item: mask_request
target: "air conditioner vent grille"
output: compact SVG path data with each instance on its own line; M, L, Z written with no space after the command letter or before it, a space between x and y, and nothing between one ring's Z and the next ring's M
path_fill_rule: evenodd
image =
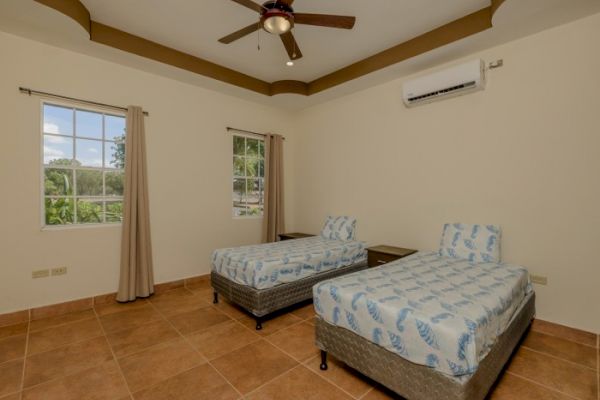
M417 96L409 97L407 101L415 102L438 96L446 95L447 94L453 92L470 88L475 87L477 83L475 81L471 81L466 83L443 89Z

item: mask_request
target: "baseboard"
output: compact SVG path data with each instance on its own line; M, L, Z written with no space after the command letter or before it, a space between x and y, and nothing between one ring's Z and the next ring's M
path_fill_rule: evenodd
M0 327L14 325L40 319L58 316L71 312L87 310L92 308L96 305L116 302L116 292L110 293L54 304L43 306L2 314L0 314ZM210 275L206 274L168 282L159 283L154 286L155 294L163 293L169 290L201 284L210 280Z

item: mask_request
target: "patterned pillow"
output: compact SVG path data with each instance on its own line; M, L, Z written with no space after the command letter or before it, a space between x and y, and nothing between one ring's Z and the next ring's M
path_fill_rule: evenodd
M332 216L328 216L320 235L326 239L348 241L355 239L356 217L340 216L336 217Z
M454 223L444 225L440 246L439 255L467 259L473 262L500 262L500 247L501 231L500 226L488 225Z

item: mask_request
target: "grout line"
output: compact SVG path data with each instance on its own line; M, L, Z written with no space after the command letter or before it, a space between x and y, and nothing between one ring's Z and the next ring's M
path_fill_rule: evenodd
M300 363L296 363L298 364L285 371L281 373L252 390L247 393L246 396L248 396L258 391L262 388L279 378L284 375L293 370L304 366Z
M504 373L509 374L515 376L527 381L536 385L557 393L559 393L575 400L579 400L579 398L556 389L556 388L551 387L532 379L518 374L511 371L507 371Z
M591 367L572 361L544 352L540 351L524 345L521 345L520 348L524 348L535 353L550 357L551 358L565 362L574 365L572 366L576 366L591 370L592 371L596 371L595 367Z
M94 306L93 311L96 317L97 322L100 326L101 331L103 332L103 336L112 355L113 360L116 364L122 379L128 392L131 399L133 399L133 395L124 374L111 345L109 341L105 330L96 311Z
M549 336L563 340L573 343L588 347L595 348L597 348L598 344L594 345L590 345L589 343L585 343L581 341L571 339L564 336L561 336L557 334L551 333L541 330L533 329L532 327L531 332L533 332Z
M219 371L204 355L200 353L200 351L196 349L196 347L191 344L187 337L182 334L154 305L150 302L152 308L171 326L190 347L194 351L219 375L223 378L226 383L241 397L238 398L242 399L244 397L242 393ZM173 376L176 376L187 371L183 371ZM198 364L192 368L188 369L188 371L194 368L198 367ZM220 312L220 310L216 310ZM172 377L166 378L168 379Z
M44 331L55 328L62 327L66 325L67 325L84 321L89 320L95 318L95 313L94 311L94 316L85 317L83 318L67 322L62 323L44 328L31 331L31 333L35 333ZM38 320L34 320L37 321L42 321L45 319L40 319ZM62 316L67 315L72 313L66 313ZM80 312L82 311L74 311L73 313ZM55 318L53 317L49 317L48 319L51 318ZM30 324L33 322L35 321L31 321ZM89 309L93 311L95 310L91 309ZM85 311L89 311L87 310L82 310Z
M363 395L358 398L358 400L364 399L368 394L375 390L375 387L373 386L367 390Z
M20 392L19 398L22 399L25 381L25 375L26 367L29 342L30 333L31 321L28 322L28 323L26 335L26 339L24 353L23 362L23 366L21 379Z

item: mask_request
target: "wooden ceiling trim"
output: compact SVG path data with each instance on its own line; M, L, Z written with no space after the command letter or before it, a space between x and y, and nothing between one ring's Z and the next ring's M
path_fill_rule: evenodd
M309 95L317 93L403 61L485 30L491 28L491 8L488 7L449 23L431 31L395 46L322 77L309 83Z
M34 0L37 2L54 9L71 18L83 27L89 34L91 29L91 19L90 14L86 7L78 0Z
M270 95L271 86L269 83L239 72L177 50L159 44L100 23L92 20L90 40L121 50L173 66L211 78L266 95Z
M176 67L268 96L288 93L309 96L435 49L491 28L493 15L507 0L491 0L490 6L421 35L307 83L294 80L283 80L270 83L195 56L176 50L92 20L89 12L80 0L34 0L37 2L58 11L74 20L87 31L92 41Z

